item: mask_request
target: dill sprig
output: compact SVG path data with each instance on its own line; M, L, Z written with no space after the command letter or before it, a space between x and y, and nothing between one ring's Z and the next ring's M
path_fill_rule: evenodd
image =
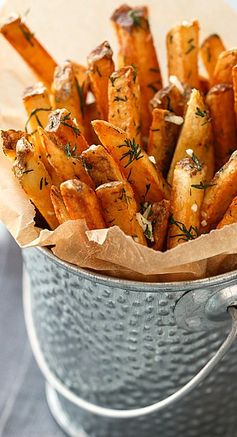
M132 199L131 197L127 195L126 191L123 187L121 190L121 195L120 193L119 199L125 202L127 206L128 207Z
M25 125L25 129L26 133L30 133L28 131L28 125L32 117L35 116L37 122L39 126L43 128L43 126L38 116L38 112L40 112L44 111L48 112L52 110L51 106L50 108L37 108L32 111L29 116L27 120Z
M195 154L192 149L188 149L187 148L186 153L189 155L198 171L201 171L202 169L202 165L198 158Z
M189 46L185 53L185 54L189 54L191 51L195 49L195 45L193 43L194 39L192 38L188 40L188 44Z
M85 114L85 105L83 91L84 93L84 81L80 87L80 85L76 77L76 86L79 98L80 104L80 108L83 118Z
M67 124L67 120L69 120L71 116L71 113L70 112L64 116L60 121L61 124L72 129L76 136L80 136L80 132L79 128L75 126L68 123Z
M135 10L131 10L128 12L128 16L131 18L133 26L136 27L140 27L142 23L141 22L141 16L139 11Z
M71 158L76 158L77 156L76 157L75 153L77 149L77 146L76 145L72 146L71 145L69 141L65 146L65 153L68 159Z
M128 139L126 139L124 144L118 146L119 148L123 148L124 147L128 149L122 156L120 159L121 162L124 159L128 158L128 161L124 167L125 168L127 168L133 161L141 159L144 155L142 155L142 150L140 146L136 143L134 137L132 140Z
M28 42L33 48L34 44L32 41L33 36L34 38L34 33L30 32L27 28L28 27L24 27L24 23L22 22L19 23L19 28L21 31L23 35Z
M114 101L114 102L121 101L126 102L128 99L126 95L124 98L119 96L115 96Z
M215 185L217 184L205 184L202 182L199 183L201 184L192 184L191 186L192 188L201 189L205 190L206 189Z
M198 229L196 226L192 226L192 224L187 230L187 228L182 222L176 221L172 214L169 221L170 225L173 225L177 227L180 232L180 233L171 236L168 238L175 238L179 237L179 240L177 241L184 240L182 241L187 241L196 239L199 235L198 233Z

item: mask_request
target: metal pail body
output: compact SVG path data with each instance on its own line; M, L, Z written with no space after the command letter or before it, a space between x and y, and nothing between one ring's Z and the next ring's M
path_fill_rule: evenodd
M26 324L36 358L49 383L47 393L51 410L62 427L72 436L115 437L232 437L237 436L237 341L213 372L195 389L177 402L149 415L131 418L113 418L88 411L87 404L113 409L127 410L145 407L170 396L191 380L212 357L224 341L231 327L231 320L227 313L227 307L237 302L237 271L206 280L165 284L159 283L141 283L111 278L71 266L57 259L46 249L23 249L23 255L28 278L24 285ZM61 393L53 390L51 380L54 376L71 395L81 400L81 408L71 402Z

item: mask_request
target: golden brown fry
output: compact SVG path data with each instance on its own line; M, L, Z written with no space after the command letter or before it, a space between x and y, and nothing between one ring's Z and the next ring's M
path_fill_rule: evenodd
M123 181L124 177L122 174L118 165L113 158L105 148L101 145L92 145L85 151L81 154L81 158L84 165L87 171L94 183L96 187L103 184L110 182L117 181Z
M212 80L216 64L219 56L221 52L225 51L225 47L221 38L218 34L211 34L204 40L200 48L200 54L204 65L207 71L210 80Z
M28 116L28 119L25 126L26 131L28 132L30 127L30 131L33 132L37 130L38 126L45 128L48 122L48 118L50 113L52 109L50 102L49 95L47 89L43 84L44 83L39 82L33 86L26 88L26 89L23 95L23 103Z
M85 105L85 111L84 126L85 132L85 136L87 141L89 145L98 143L98 139L95 133L91 124L91 121L98 119L99 117L97 109L96 104L97 103L93 102Z
M52 185L50 192L51 199L55 213L56 216L59 223L60 224L64 223L66 221L70 220L70 217L68 213L62 197L60 191L56 186Z
M174 112L176 115L183 116L186 111L188 101L190 97L191 91L190 87L182 84L178 80L179 87L175 86L173 83L166 87L158 91L150 102L150 108L151 112L154 108L166 109L169 111ZM177 77L176 79L175 81L177 81Z
M234 107L235 113L236 123L237 125L237 65L232 68L233 87L234 95Z
M169 198L170 193L170 189L159 170L155 168L154 164L150 161L148 156L134 140L128 139L125 132L109 123L101 120L95 120L92 123L94 129L101 142L111 154L122 170L123 173L132 186L140 203L147 201L152 203L160 200L164 198Z
M212 121L213 130L214 134L215 146L216 164L218 169L227 162L233 152L237 147L237 141L236 122L234 108L234 98L232 85L228 84L219 84L212 87L206 97L206 102L209 108Z
M21 131L18 131L11 129L5 131L3 130L0 131L1 139L1 146L4 153L7 157L13 161L16 157L16 147L18 140L22 138L23 137L27 138L28 136L25 132Z
M135 241L146 246L146 241L141 227L137 221L136 216L137 210L137 206L132 189L129 183L125 181L115 181L99 186L96 190L96 194L101 204L104 218L107 226L109 227L117 225L125 234L133 237Z
M168 175L167 174L179 133L181 124L183 123L183 118L167 110L161 109L154 109L152 113L153 118L148 141L147 152L149 156L154 156L156 164L164 176Z
M63 182L60 186L60 190L69 215L72 220L80 219L84 219L89 229L102 229L106 227L102 215L99 202L94 191L87 185L81 181L75 179Z
M224 83L233 85L232 70L232 69L237 63L237 49L230 49L223 52L221 52L218 58L215 69L213 75L212 85L213 84Z
M95 96L98 113L100 118L107 120L108 118L108 85L110 76L114 70L114 63L112 58L113 52L108 42L106 41L97 47L89 54L88 58L88 64L89 70L88 72L91 83L94 96Z
M186 157L186 150L191 149L201 162L206 164L207 168L207 174L206 176L208 181L213 177L214 171L214 157L212 125L211 124L209 114L205 104L203 98L198 90L193 89L190 99L188 103L188 108L186 112L185 119L178 141L173 157L168 176L168 181L172 186L173 175L174 169L177 162Z
M214 177L210 183L210 187L206 189L201 213L202 219L201 223L203 232L207 232L214 228L217 224L222 218L230 204L232 200L237 194L237 150L231 156L228 162L216 173Z
M170 201L164 199L161 201L153 204L151 210L151 215L149 216L149 220L151 220L153 224L153 234L154 242L151 247L155 250L160 251L164 249L164 242L165 244L168 229L170 210Z
M224 216L217 226L217 229L220 229L227 225L235 223L237 223L237 196L236 196L231 203L226 212Z
M169 31L167 35L166 40L168 63L168 72L169 76L176 75L180 81L193 87L199 88L198 61L199 39L199 24L196 20L191 23L185 23L176 26Z
M50 196L51 178L37 153L35 152L33 144L23 137L17 142L16 151L16 159L13 168L14 174L18 179L23 189L52 229L55 229L58 225L58 221L55 215Z
M171 207L171 215L167 245L169 249L174 247L183 242L197 238L199 234L200 220L201 214L200 216L201 207L204 195L204 188L203 190L206 174L206 166L201 166L189 158L185 158L176 164L174 172L173 185L171 193L171 199L170 203Z
M138 82L136 70L131 66L127 66L113 73L110 77L108 93L109 110L108 121L126 132L129 138L134 138L137 143L141 144L141 124L140 113L141 109L140 100L140 87Z
M88 90L89 92L90 83L88 73L88 69L84 66L73 61L71 63L72 65L74 74L77 82L79 94L79 98L80 96L82 100L80 103L82 106L82 112L84 111L84 107L83 106L85 101L86 101Z
M133 65L137 68L138 74L138 80L140 84L141 92L141 104L142 134L146 143L151 121L151 115L149 111L149 103L154 95L162 86L162 80L157 56L153 41L148 19L148 8L141 6L132 8L126 5L122 5L114 12L111 18L118 38L120 52L119 59L119 66L123 67L127 65Z
M40 80L44 82L47 87L50 88L53 78L56 63L53 59L45 49L36 38L30 29L26 25L21 17L11 17L6 23L2 25L1 32L8 41L17 51L25 61L29 65Z

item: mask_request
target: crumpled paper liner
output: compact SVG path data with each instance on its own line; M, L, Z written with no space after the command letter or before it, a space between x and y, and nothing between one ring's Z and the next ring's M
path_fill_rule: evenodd
M21 247L44 246L49 246L56 256L69 263L117 277L150 282L159 281L193 280L237 269L237 224L228 226L221 230L216 230L195 240L183 244L165 253L157 252L136 243L117 227L103 230L89 231L82 220L70 221L59 226L55 231L43 230L36 227L34 222L35 208L28 199L12 172L10 163L0 150L0 218L5 224L15 239ZM6 42L0 39L0 85L2 93L0 97L0 128L23 128L25 119L21 106L20 95L26 85L30 85L33 80L33 76L18 56ZM103 23L109 26L109 16L112 11L120 2L116 0L112 5L107 0L98 4L98 10L101 14L101 25L103 29ZM164 9L164 2L151 0L144 2L149 5L154 18L154 10L158 11L156 17L160 17L159 11ZM223 8L223 12L220 21L210 27L211 31L219 31L219 24L222 23L221 35L223 28L223 16L230 17L230 10L223 6L223 1L219 0ZM192 8L196 11L203 9L199 1L192 0L191 5L188 1L188 9ZM172 18L172 22L167 18L167 29L162 29L162 44L164 44L164 33L178 20ZM88 38L87 43L83 38L83 51L86 42L88 48L87 52L102 40L98 36L96 42L91 46ZM45 18L44 14L38 14L37 18L38 28ZM25 11L30 2L21 0L21 11ZM64 32L62 37L70 39L70 48L74 41L70 36L70 32ZM39 5L35 2L32 6L32 15L36 14ZM47 47L52 46L53 35L47 34L48 42ZM18 0L10 0L7 6L19 4ZM232 14L232 26L234 26L236 15ZM57 13L63 17L63 12L60 7ZM142 2L131 0L130 4L138 4ZM182 19L188 18L186 13L182 12ZM89 29L84 29L84 34L90 35ZM46 19L50 22L50 8ZM60 17L54 17L54 21L60 22ZM76 8L76 1L71 0L72 5ZM170 15L170 8L166 8L166 14ZM157 39L156 30L153 25L156 41ZM219 2L217 10L221 10ZM200 16L202 25L204 19ZM227 26L229 32L231 24ZM98 29L98 17L96 17Z

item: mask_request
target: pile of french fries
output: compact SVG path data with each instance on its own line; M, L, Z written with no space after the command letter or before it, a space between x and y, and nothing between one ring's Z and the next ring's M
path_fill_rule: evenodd
M1 33L29 65L40 81L24 91L23 100L27 118L24 131L7 130L1 132L3 152L13 162L13 172L48 227L54 229L60 224L69 220L84 219L90 230L108 228L116 225L136 242L159 251L169 249L217 228L237 222L237 48L226 50L221 37L216 34L210 36L199 46L199 24L196 20L191 23L184 22L171 29L166 36L169 84L164 87L150 26L147 7L131 7L124 5L115 10L111 18L119 43L118 62L116 68L113 58L113 52L108 41L104 42L89 53L87 67L70 60L59 66L40 43L21 17L12 17L1 28ZM198 73L199 55L207 72L206 78Z

